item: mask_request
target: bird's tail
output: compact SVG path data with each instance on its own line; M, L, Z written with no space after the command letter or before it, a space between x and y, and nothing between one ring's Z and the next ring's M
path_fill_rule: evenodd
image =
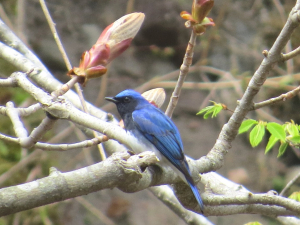
M200 207L200 209L203 215L204 206L202 200L202 199L198 190L197 187L192 179L186 179L196 199Z

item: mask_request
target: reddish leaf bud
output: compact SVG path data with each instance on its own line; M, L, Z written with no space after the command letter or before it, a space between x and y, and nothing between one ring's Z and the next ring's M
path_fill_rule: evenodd
M124 16L119 19L104 29L102 33L96 43L90 50L83 53L81 58L79 67L75 67L67 73L70 75L76 75L82 78L79 82L84 85L89 78L93 78L98 77L106 73L107 70L105 66L115 58L117 57L129 47L132 40L135 36L139 30L143 22L145 15L142 13L133 13Z
M193 1L192 12L192 17L199 23L201 23L211 10L214 4L214 0L195 0Z
M192 10L192 14L189 14L189 13L185 11L181 12L180 16L184 19L188 20L188 22L185 27L192 27L194 32L199 35L205 32L207 26L213 26L215 25L212 19L207 17L206 17L212 8L214 4L214 0L194 0L193 3Z

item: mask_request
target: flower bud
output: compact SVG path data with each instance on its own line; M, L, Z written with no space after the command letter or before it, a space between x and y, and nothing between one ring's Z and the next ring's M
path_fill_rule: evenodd
M96 43L90 50L85 52L82 54L79 67L75 67L67 73L70 75L80 76L79 84L80 83L84 86L88 79L98 77L106 73L106 65L123 52L130 46L131 42L139 30L144 20L145 15L142 13L132 13L122 17L104 29L102 33Z

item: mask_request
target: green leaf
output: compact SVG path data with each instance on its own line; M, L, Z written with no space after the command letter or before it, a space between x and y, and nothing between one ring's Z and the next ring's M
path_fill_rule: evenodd
M273 136L282 141L285 141L286 137L286 134L283 127L279 124L274 122L271 122L267 124L267 129Z
M279 151L277 157L278 158L284 154L288 145L288 143L286 142L282 142L279 148Z
M294 143L295 144L299 144L300 142L300 135L295 136L287 138L290 139L288 140Z
M299 133L298 126L296 124L292 123L288 123L286 127L287 130L290 135L295 136L299 135Z
M212 117L216 117L218 113L218 115L223 108L222 105L218 106L216 106L213 114ZM220 106L221 106L221 107Z
M212 116L210 117L213 117L214 108L213 108L209 110L205 113L204 118L204 119L208 119L211 114Z
M246 132L254 125L259 123L255 120L249 119L246 120L244 120L241 125L239 129L239 134Z
M268 143L265 150L265 154L269 153L267 152L270 151L275 144L279 139L277 138L273 135L271 135L269 139Z
M210 110L210 109L214 107L215 106L208 106L199 111L196 115L199 115Z
M222 104L214 102L212 103L215 105L211 106L208 106L198 112L196 115L199 115L205 113L203 117L205 119L209 118L211 116L212 118L217 116L217 115L223 108Z
M251 143L252 147L256 147L262 140L263 137L265 133L265 127L263 122L259 122L252 130L250 133L250 145Z
M298 201L300 201L300 192L295 192L291 194L288 198Z

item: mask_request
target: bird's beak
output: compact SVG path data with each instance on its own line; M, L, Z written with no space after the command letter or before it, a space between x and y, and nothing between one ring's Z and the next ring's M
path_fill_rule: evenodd
M118 103L118 99L117 101L114 97L105 97L105 99L109 101L114 103Z

